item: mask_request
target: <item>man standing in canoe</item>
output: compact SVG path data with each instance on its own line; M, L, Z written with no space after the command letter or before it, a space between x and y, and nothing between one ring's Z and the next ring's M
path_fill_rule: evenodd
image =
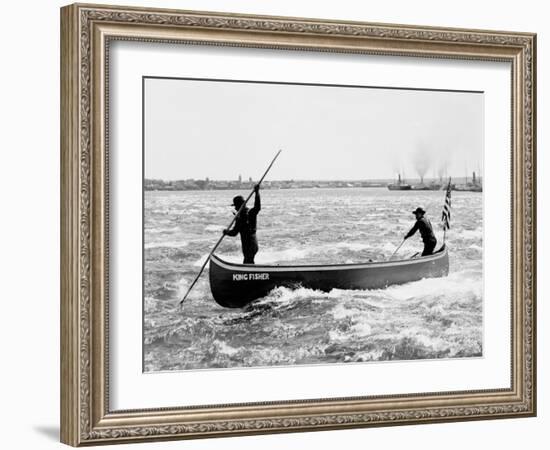
M244 258L243 264L254 264L254 258L258 250L258 244L256 236L257 222L257 216L261 209L261 203L259 191L260 186L258 184L254 186L255 197L254 206L249 210L245 205L237 216L233 230L226 229L223 231L224 235L235 236L240 233L241 238L242 250ZM232 206L238 211L246 200L241 196L234 197Z
M437 242L436 238L434 234L432 226L429 220L425 216L426 212L423 208L419 207L414 211L412 212L416 218L416 222L409 232L406 234L405 239L407 239L415 234L417 230L419 231L424 244L424 248L421 256L431 255L433 252Z

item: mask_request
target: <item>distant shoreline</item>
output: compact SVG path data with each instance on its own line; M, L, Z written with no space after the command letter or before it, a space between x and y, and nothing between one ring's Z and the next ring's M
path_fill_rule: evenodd
M234 187L220 188L172 188L168 187L162 188L151 188L145 187L144 190L149 192L162 191L172 191L176 192L189 191L224 191L247 190L252 190L253 186L249 186ZM386 188L388 185L372 186L302 186L280 187L269 187L262 184L262 190L285 190L308 189L323 189L368 188Z
M144 191L203 191L226 190L251 190L256 182L252 181L239 181L211 180L207 179L203 180L197 180L193 179L169 181L162 180L144 179ZM395 180L387 179L381 180L296 180L264 181L262 184L262 190L301 189L367 188L385 188L390 184L395 183ZM446 182L433 178L423 180L425 185L437 184L442 186ZM467 182L465 177L458 178L453 178L453 183L463 183ZM419 179L417 183L411 183L413 186L420 185Z

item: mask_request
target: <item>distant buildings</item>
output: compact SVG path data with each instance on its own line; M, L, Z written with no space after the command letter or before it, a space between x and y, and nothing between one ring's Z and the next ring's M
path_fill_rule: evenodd
M149 191L174 191L197 190L227 190L252 189L255 183L250 176L247 182L242 182L242 178L240 175L237 180L232 181L220 180L211 180L207 177L205 180L198 180L192 179L169 181L154 179L145 179L144 184L144 190ZM319 188L341 188L374 187L382 187L387 184L382 181L378 181L360 180L356 181L326 180L289 180L271 181L267 180L262 183L262 189L296 189Z
M144 191L175 191L198 190L251 190L255 183L250 176L247 181L242 182L242 175L235 180L212 180L207 177L203 179L190 179L169 181L154 179L144 179ZM396 183L391 180L292 180L267 180L262 183L262 189L304 189L327 188L374 188L385 187ZM474 175L471 180L467 178L453 178L452 190L482 192L482 184L480 178ZM407 184L409 190L437 190L446 188L446 184L440 182L435 178L430 180L427 179L425 184Z

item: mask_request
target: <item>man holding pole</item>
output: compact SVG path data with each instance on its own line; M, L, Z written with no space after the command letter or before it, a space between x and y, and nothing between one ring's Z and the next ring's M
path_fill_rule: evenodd
M235 236L240 233L241 238L242 250L244 258L243 264L254 264L254 258L258 250L258 244L256 236L257 222L257 216L261 209L261 203L259 191L261 185L257 184L254 187L255 199L253 208L249 209L244 205L245 201L242 196L237 196L233 198L233 206L237 212L234 228L223 230L224 235Z
M258 246L256 236L256 217L261 208L259 190L261 184L280 154L282 150L279 150L260 179L246 199L239 195L233 199L233 205L237 211L237 213L216 243L202 265L197 275L191 284L186 293L179 303L181 306L199 279L212 255L216 250L226 235L236 236L240 232L245 264L254 264L254 257L258 250ZM254 192L255 196L255 206L250 210L246 209L246 204ZM231 230L231 226L235 223L235 227Z
M432 226L430 222L425 216L426 211L423 208L419 207L412 213L415 215L416 221L414 225L411 229L406 235L404 239L405 240L409 238L419 231L424 244L424 248L421 256L426 256L432 254L437 242L436 238L434 234Z

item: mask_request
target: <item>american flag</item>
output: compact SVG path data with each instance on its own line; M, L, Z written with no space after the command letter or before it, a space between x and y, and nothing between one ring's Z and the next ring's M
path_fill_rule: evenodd
M451 213L451 180L449 179L448 185L446 190L446 194L445 201L442 212L442 216L441 221L442 221L443 229L446 230L450 229Z

